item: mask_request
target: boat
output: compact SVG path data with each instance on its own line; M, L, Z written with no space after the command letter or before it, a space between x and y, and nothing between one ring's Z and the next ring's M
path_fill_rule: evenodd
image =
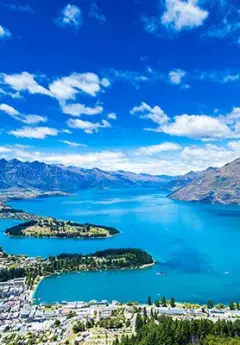
M167 273L163 272L157 272L156 275L163 276L167 276Z

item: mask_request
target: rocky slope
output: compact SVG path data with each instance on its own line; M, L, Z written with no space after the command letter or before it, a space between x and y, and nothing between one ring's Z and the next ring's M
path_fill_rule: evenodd
M232 204L240 204L240 159L236 159L236 160L232 162L227 164L222 168L211 170L213 169L208 170L204 173L198 178L194 180L189 184L185 187L181 188L169 196L173 199L188 201L193 201L213 203Z

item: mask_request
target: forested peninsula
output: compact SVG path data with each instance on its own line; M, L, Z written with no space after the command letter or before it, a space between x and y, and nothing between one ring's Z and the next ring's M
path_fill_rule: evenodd
M80 224L75 222L67 221L63 221L52 218L39 218L28 221L22 224L19 224L10 228L6 229L5 233L10 236L15 236L38 237L48 237L71 238L101 238L110 237L119 234L119 230L112 227L98 225L88 224Z
M111 227L107 226L90 224L88 223L82 224L70 221L66 221L60 220L50 217L45 217L29 213L22 210L12 208L11 206L0 204L0 219L7 219L24 221L25 222L12 227L6 229L5 234L12 236L39 237L43 237L74 238L81 238L85 239L98 238L104 238L111 237L120 233L118 229Z
M7 281L16 278L23 277L27 277L28 284L29 286L33 285L36 278L40 276L46 276L63 273L78 271L87 271L110 270L133 269L144 268L155 263L151 255L144 250L132 248L125 248L121 249L110 249L96 252L92 254L61 254L57 256L51 256L47 259L36 257L38 258L29 258L25 256L17 255L9 255L0 249L0 256L2 265L6 267L0 271L0 282Z

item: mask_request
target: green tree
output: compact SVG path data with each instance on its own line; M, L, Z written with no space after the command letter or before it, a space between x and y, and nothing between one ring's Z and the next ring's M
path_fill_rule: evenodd
M208 300L207 303L207 308L209 309L213 309L214 305L212 300Z
M150 296L148 298L148 305L152 305L152 300Z
M175 299L172 297L170 301L170 306L173 308L175 308L176 304L175 303Z
M162 307L167 307L167 302L165 297L163 296L161 299L161 303Z
M140 314L137 314L136 319L135 325L136 331L138 331L142 328L143 324L142 318L141 318Z
M229 305L230 310L235 310L235 306L232 300L231 302L230 300Z
M240 310L240 306L239 302L236 302L236 309L239 310Z

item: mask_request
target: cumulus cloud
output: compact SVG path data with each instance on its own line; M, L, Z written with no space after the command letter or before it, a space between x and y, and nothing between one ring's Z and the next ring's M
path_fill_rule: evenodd
M147 146L145 147L141 147L135 151L135 154L138 155L145 155L150 156L155 155L159 153L166 152L174 151L178 151L183 147L180 145L175 143L165 142L158 145Z
M88 115L94 115L99 114L103 112L103 107L98 105L94 107L87 107L83 104L77 103L73 104L64 105L63 103L62 108L63 113L68 114L73 116Z
M169 118L168 117L162 109L158 106L151 107L146 103L143 102L139 105L141 106L135 106L130 112L130 114L134 115L135 114L139 115L141 119L146 119L150 120L159 125L161 125L167 122L168 122Z
M91 96L96 96L101 89L101 81L96 73L74 73L69 76L58 79L49 85L49 88L54 96L61 101L65 101L69 99L75 99L77 93L80 91ZM106 79L104 84L106 85Z
M102 128L110 128L111 126L111 125L108 121L104 120L103 120L100 122L93 123L89 121L85 121L78 119L69 119L67 122L67 123L70 128L74 128L83 130L84 132L88 134L92 134L97 132Z
M174 121L165 125L160 128L160 131L164 132L164 133L176 136L183 136L191 138L211 138L218 139L231 137L232 135L230 128L226 124L221 123L219 119L206 115L193 115L183 114L174 118Z
M106 78L100 79L98 75L94 73L73 73L70 75L65 77L57 78L49 84L48 88L41 85L39 83L37 80L39 77L33 74L27 72L23 72L18 74L1 74L0 77L3 85L11 88L19 93L18 95L23 92L27 92L31 94L39 94L46 95L50 97L55 98L60 102L65 102L68 100L72 100L76 98L77 94L81 93L95 97L102 89L110 86L110 81ZM4 94L10 95L11 94L3 89Z
M182 81L186 74L186 72L181 69L176 69L169 72L169 79L172 84L176 84L178 85L182 83Z
M108 119L117 120L117 117L116 113L109 113L108 115Z
M76 30L78 30L83 24L83 17L81 9L77 6L69 4L62 9L60 14L58 18L55 20L56 24L63 28L66 27L70 27Z
M48 136L57 136L59 132L58 130L54 128L44 127L28 127L26 126L19 129L13 130L12 130L8 133L19 138L42 139L44 139Z
M93 2L91 5L89 12L89 14L88 14L90 18L96 19L98 22L103 23L106 21L106 17L96 3L97 2Z
M208 16L208 12L199 6L199 0L165 0L165 10L162 16L161 21L162 24L173 29L177 31L196 28L202 25Z
M37 124L41 122L47 122L47 118L44 116L37 115L31 114L21 114L19 111L12 107L6 104L0 104L0 111L1 111L7 114L17 120L26 124Z
M10 31L6 28L1 25L0 26L0 39L11 39L12 37L12 35Z
M3 74L1 76L4 84L5 84L9 86L16 91L27 91L31 94L41 94L45 95L52 96L51 92L39 84L38 83L35 79L35 75L31 74L27 72L23 72L19 74L11 74L13 75Z
M146 131L162 132L172 136L182 136L194 139L200 139L204 141L240 138L240 125L239 121L240 117L240 108L237 107L233 108L231 112L226 114L214 116L203 114L199 115L191 114L186 114L178 115L172 118L169 117L159 106L151 107L145 103L142 104L133 108L130 112L132 114L138 114L141 119L150 120L154 123L158 124L158 126L154 128L145 128Z

